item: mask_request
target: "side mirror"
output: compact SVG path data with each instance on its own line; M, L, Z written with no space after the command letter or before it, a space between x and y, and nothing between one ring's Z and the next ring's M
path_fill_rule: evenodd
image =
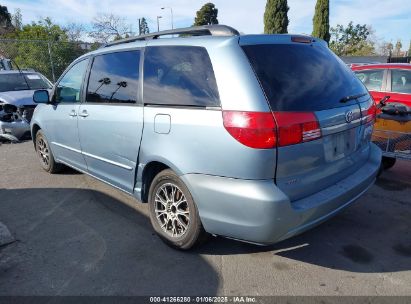
M45 104L50 102L49 97L50 99L49 93L47 90L43 90L43 89L41 90L36 90L33 95L33 101L36 103L41 103Z

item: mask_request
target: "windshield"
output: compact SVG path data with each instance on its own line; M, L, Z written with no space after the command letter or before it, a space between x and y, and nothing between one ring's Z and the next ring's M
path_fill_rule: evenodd
M51 87L47 80L41 75L37 73L24 73L23 75L19 73L0 73L0 92L12 91L29 90L46 89L50 89Z
M366 89L354 74L327 48L319 45L291 44L265 44L263 45L247 45L242 47L246 54L261 84L273 111L317 111L348 105L339 102L343 97L366 93Z

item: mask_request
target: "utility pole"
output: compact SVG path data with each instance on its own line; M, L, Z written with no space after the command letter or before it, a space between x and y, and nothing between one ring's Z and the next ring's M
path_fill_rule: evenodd
M56 80L55 75L54 65L52 57L51 43L50 41L47 43L48 47L49 59L50 61L51 69L53 81L54 84Z

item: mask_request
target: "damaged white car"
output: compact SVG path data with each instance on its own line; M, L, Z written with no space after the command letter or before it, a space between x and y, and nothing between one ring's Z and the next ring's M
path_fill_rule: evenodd
M30 137L30 121L36 105L33 101L33 94L36 89L51 89L52 83L40 73L32 71L10 70L6 70L4 71L0 71L0 139L4 139L14 141Z

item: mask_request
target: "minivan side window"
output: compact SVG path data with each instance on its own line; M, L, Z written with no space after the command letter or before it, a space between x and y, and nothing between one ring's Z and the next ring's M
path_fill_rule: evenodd
M391 91L394 92L402 93L406 93L410 94L411 92L411 70L392 70L391 81Z
M124 103L129 104L138 102L137 101L139 82L139 72L140 50L134 50L132 51L126 51L104 54L95 56L91 68L87 90L86 101L88 103Z
M147 47L145 52L144 67L144 104L172 105L193 106L207 107L208 106L220 106L219 96L214 73L210 58L205 48L201 47L181 46L161 46L157 47Z
M65 74L56 86L55 101L61 103L67 103L80 102L81 87L86 69L88 64L88 58L73 65Z
M382 86L384 69L379 69L377 70L373 70L355 71L356 76L362 81L369 91L380 91Z

